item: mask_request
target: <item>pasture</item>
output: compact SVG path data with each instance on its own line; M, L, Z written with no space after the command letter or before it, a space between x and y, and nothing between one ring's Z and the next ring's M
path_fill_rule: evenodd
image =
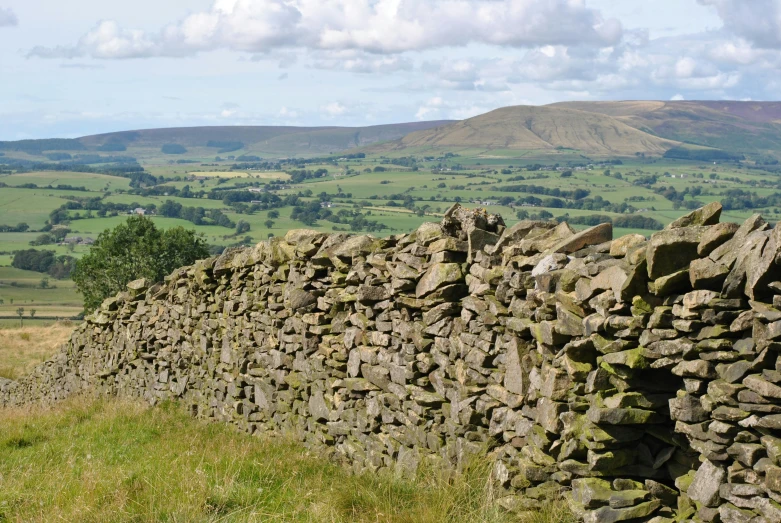
M501 214L509 226L522 217L569 219L575 229L583 229L595 220L620 220L614 235L630 233L651 234L654 227L641 223L643 218L662 227L702 201L730 201L721 219L740 222L757 211L773 222L781 217L781 185L777 171L747 162L714 163L639 157L617 161L587 158L571 150L552 151L459 149L448 154L427 149L390 150L360 158L334 157L330 160L273 160L248 169L227 159L199 156L198 147L175 159L151 149L137 156L146 172L156 177L156 184L132 184L128 177L61 171L19 172L0 176L0 224L10 228L0 234L0 267L9 267L15 251L30 248L47 227L57 209L67 208L58 218L69 229L68 237L93 238L127 220L128 211L141 206L160 228L183 227L200 232L209 244L220 247L251 244L302 227L325 231L369 232L378 236L409 232L425 221L436 221L455 202ZM14 315L16 303L50 316L77 314L81 298L67 282L52 281L55 289L35 288L42 274L0 276L0 316ZM161 215L158 211L170 203L202 213L199 221ZM52 244L38 247L80 258L90 247ZM290 180L292 172L319 171L321 175ZM221 225L210 218L212 212L225 217ZM224 197L232 192L247 196L232 200ZM15 230L18 224L28 224L24 231Z

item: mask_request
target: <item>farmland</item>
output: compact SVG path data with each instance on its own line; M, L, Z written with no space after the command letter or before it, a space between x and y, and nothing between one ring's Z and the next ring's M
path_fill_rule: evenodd
M160 153L139 160L148 180L93 172L5 170L0 178L0 293L0 317L13 319L19 306L45 317L73 316L80 311L80 298L70 281L51 280L49 288L39 287L43 274L10 268L15 251L31 248L51 226L66 228L69 245L58 242L34 247L78 258L90 249L75 239L96 239L100 233L125 221L130 213L141 208L161 229L180 226L201 232L215 253L227 246L252 244L295 228L310 228L325 231L368 232L379 236L411 231L424 221L437 220L455 202L501 214L509 225L522 218L567 219L577 229L612 219L617 235L633 232L647 235L704 201L725 201L725 220L741 221L755 211L777 221L781 204L778 173L749 161L704 162L638 156L618 160L607 157L591 158L572 150L551 151L471 148L459 148L455 151L413 148L315 159L267 160L240 163L227 159L174 161Z

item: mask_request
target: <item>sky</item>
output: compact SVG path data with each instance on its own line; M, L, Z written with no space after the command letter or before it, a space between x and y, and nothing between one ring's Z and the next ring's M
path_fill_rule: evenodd
M129 3L95 0L0 0L0 140L77 136L129 129L203 125L325 125L359 126L412 121L467 118L503 106L575 100L773 100L781 85L781 0L135 0Z

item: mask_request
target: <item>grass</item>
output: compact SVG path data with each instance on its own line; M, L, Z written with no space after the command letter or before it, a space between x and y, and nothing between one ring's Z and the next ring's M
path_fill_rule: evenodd
M523 518L501 512L493 502L487 478L489 467L484 462L457 476L428 472L411 481L384 473L353 474L285 438L250 437L224 425L208 424L192 419L176 404L165 404L154 408L127 401L95 401L83 399L73 399L53 409L29 408L0 411L0 521L77 521L84 522L157 521L218 522L237 521L334 522L504 522L547 523L575 521L562 505L552 504L546 511Z
M67 341L74 328L73 324L69 322L59 322L44 326L29 326L22 328L9 328L0 330L0 377L11 379L17 379L28 374L33 368L53 355L62 343Z
M27 322L30 318L30 310L35 309L37 316L56 317L73 317L79 314L83 309L83 301L72 280L57 280L49 278L49 288L40 288L41 280L48 275L42 273L27 271L5 266L0 266L0 316L14 316L19 307L25 308L24 317Z
M39 407L0 410L0 521L150 522L154 521L221 522L233 521L336 522L397 522L568 523L576 521L563 503L549 503L543 512L521 516L507 513L497 507L489 478L490 462L477 459L457 475L428 467L415 478L405 479L387 472L356 475L285 437L251 437L227 425L207 423L191 418L179 404L167 403L154 408L132 401L81 399L71 399L50 409ZM0 376L16 380L53 353L70 335L73 325L56 324L46 327L3 330L0 339Z

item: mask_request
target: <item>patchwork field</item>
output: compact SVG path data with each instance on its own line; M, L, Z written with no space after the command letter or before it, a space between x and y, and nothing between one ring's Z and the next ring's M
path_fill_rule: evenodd
M695 161L636 156L631 158L589 157L585 152L563 147L551 150L455 147L450 150L412 145L400 151L392 148L372 154L336 155L315 159L267 159L247 163L218 157L200 158L192 151L175 159L151 148L140 158L142 174L53 171L5 171L0 180L0 267L9 267L16 251L32 248L52 250L56 255L79 257L89 250L87 243L34 245L52 226L67 227L67 238L93 240L103 231L117 226L140 208L161 228L182 226L200 232L216 252L227 246L251 244L294 228L372 233L378 236L412 231L424 221L437 220L455 202L501 214L509 226L521 218L567 219L576 230L605 221L614 221L615 234L638 233L647 235L704 202L719 200L725 204L724 220L741 221L757 211L774 221L781 217L781 183L778 167L747 161ZM68 281L51 281L53 289L37 289L41 273L0 272L0 323L13 318L19 305L48 317L71 316L80 312L80 298Z

